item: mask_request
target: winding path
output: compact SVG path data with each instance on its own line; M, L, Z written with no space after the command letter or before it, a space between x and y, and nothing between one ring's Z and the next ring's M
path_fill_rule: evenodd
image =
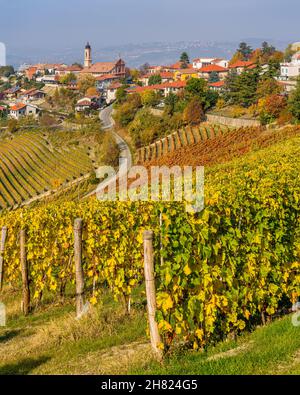
M129 171L133 164L132 155L129 147L125 140L117 133L113 130L114 122L112 116L113 108L112 104L100 111L99 117L102 122L102 130L109 130L116 142L118 146L120 152L119 161L119 170L116 176L109 177L102 183L98 186L97 189L88 194L83 198L87 198L96 195L100 188L100 185L104 188L109 186L110 184L115 183L123 177Z

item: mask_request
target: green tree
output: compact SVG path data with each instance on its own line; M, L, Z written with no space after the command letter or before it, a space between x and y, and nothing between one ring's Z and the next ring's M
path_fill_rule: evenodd
M273 46L268 44L269 43L265 41L262 43L261 52L262 50L262 55L265 56L269 57L270 56L274 54L276 50L277 49Z
M189 55L188 56L187 52L183 52L180 57L180 61L182 69L183 68L187 68L190 62Z
M253 49L247 43L243 42L241 42L237 51L238 52L241 54L242 58L242 60L246 60L245 61L249 60L253 51Z
M127 86L124 85L117 89L116 94L116 100L117 104L120 104L125 102L127 98L127 91L126 93Z
M143 106L152 107L158 104L160 104L159 103L161 99L161 95L153 90L147 90L141 94L141 97Z
M209 81L211 83L218 82L220 80L219 77L218 73L216 72L212 72L211 74L210 72Z
M289 44L287 48L285 49L284 54L284 58L286 62L290 62L292 58L292 56L297 52L292 49L292 44Z
M13 66L3 66L1 67L0 68L0 76L7 77L9 77L15 73Z
M171 92L169 95L167 95L164 101L165 105L165 113L170 115L172 116L176 110L176 106L179 100L179 96Z
M162 79L160 75L159 74L155 74L150 77L148 82L149 86L156 85L156 84L160 84L162 83Z
M300 121L300 79L298 79L297 85L295 90L291 93L289 100L289 109L290 111L297 121Z
M229 104L238 104L243 106L248 107L256 102L257 98L257 91L259 80L260 74L260 70L261 69L257 68L252 70L247 70L239 75L235 73L230 73L225 81L225 92L224 96L225 100L229 102Z

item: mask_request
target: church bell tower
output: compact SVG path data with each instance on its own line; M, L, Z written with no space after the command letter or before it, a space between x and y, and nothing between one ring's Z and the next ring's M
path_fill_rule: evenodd
M89 41L85 47L84 65L85 68L89 68L93 65L92 64L91 47L89 43Z

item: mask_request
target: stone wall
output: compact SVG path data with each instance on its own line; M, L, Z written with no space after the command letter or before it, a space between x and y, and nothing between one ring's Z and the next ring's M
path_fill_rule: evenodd
M209 114L207 114L207 121L212 123L215 124L222 124L227 126L238 127L236 128L245 127L257 127L261 126L261 125L260 121L256 120L238 118L234 118L228 117Z

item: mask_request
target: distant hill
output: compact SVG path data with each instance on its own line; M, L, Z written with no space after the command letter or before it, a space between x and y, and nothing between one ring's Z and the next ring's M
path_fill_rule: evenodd
M105 61L117 58L120 54L126 61L130 67L137 67L147 62L151 64L169 64L177 61L180 55L183 51L187 51L192 59L199 56L231 57L238 46L240 41L245 41L255 48L261 45L262 41L267 41L274 45L279 49L283 49L290 43L287 41L280 41L263 38L243 38L238 41L208 41L204 40L175 42L159 42L135 44L131 44L116 46L102 47L94 43L93 46L93 57L94 61ZM9 48L8 46L7 51L8 64L12 64L17 67L23 63L52 62L62 62L70 64L76 62L83 62L83 48L79 47L73 48L63 48L55 50L45 49L36 49L29 51L28 48Z

